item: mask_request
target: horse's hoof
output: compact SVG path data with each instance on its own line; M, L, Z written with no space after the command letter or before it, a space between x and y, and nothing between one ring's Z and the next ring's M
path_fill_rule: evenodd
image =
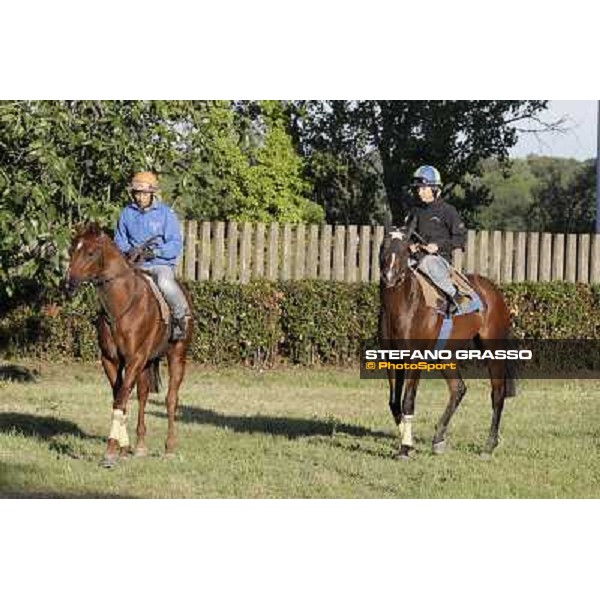
M492 459L492 452L487 450L485 450L480 453L479 458L483 461L488 461Z
M116 467L118 462L118 456L116 455L105 455L101 461L100 460L99 466L103 468L110 469Z
M434 442L432 445L432 450L434 455L439 455L444 454L447 448L446 444L446 440L442 440L438 442Z
M127 460L132 457L132 452L130 447L129 446L120 449L119 456L120 460Z
M172 452L165 452L164 457L167 460L171 460L175 459L177 455L176 454L173 450Z
M410 460L411 456L410 458L409 452L411 448L407 446L401 446L401 448L392 456L396 460L405 461Z
M144 458L148 456L148 451L146 447L136 447L134 451L133 456L135 458Z

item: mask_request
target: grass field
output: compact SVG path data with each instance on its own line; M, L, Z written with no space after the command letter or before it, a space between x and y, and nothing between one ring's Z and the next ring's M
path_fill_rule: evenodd
M161 458L167 424L162 396L152 396L147 408L149 458L124 461L113 471L98 468L109 426L111 400L109 390L99 365L20 363L16 369L6 364L0 366L0 497L195 497L244 498L287 497L348 498L479 498L600 497L600 389L597 381L521 381L518 397L508 400L502 425L500 445L491 461L482 461L478 454L486 438L491 414L487 382L467 381L469 390L451 425L447 455L433 456L429 447L434 426L447 400L442 380L425 381L420 388L414 427L417 449L413 460L401 463L390 458L398 445L387 405L387 382L360 380L356 370L292 368L261 372L242 368L215 370L191 366L182 389L178 419L179 447L175 460ZM35 381L14 381L34 372Z

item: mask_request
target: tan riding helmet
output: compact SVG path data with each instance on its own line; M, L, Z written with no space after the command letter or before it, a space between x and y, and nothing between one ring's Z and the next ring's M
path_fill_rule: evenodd
M147 171L138 172L133 175L129 188L131 192L139 191L143 192L156 193L159 189L159 184L157 176L153 172Z

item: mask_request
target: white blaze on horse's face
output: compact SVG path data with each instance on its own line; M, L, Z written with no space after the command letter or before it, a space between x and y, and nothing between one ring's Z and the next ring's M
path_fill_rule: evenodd
M386 278L388 282L392 281L393 272L393 268L396 260L396 255L397 254L393 253L391 255L391 259L389 267L386 274Z
M389 285L392 280L394 268L395 263L397 258L396 253L391 253L391 260L386 273L385 277ZM391 231L389 235L391 240L396 239L402 241L405 239L405 235L403 231L394 230L396 231Z

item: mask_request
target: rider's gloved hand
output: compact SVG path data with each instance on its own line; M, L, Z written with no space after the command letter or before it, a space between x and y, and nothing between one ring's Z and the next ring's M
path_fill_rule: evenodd
M150 248L141 246L142 247L135 247L128 251L126 254L128 261L134 264L140 262L151 260L156 256L154 251Z
M142 252L141 256L143 260L151 260L155 258L156 256L154 251L150 248L144 248Z

